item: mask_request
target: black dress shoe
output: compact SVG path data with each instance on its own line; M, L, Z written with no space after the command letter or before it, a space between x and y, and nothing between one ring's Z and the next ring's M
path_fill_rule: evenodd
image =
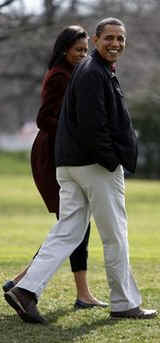
M110 315L110 319L151 319L156 317L158 313L157 312L156 310L151 310L141 309L138 307L125 311L115 312L111 312Z
M82 301L77 299L74 305L74 308L77 309L87 309L95 307L107 307L108 305L108 304L103 302L95 303L86 303Z
M10 280L6 282L5 283L2 287L2 288L4 292L8 292L9 290L15 286L15 285L14 281Z
M7 302L17 313L24 322L45 324L46 323L45 319L41 316L37 308L37 302L35 297L33 293L21 288L15 287L9 291L4 293L4 297Z

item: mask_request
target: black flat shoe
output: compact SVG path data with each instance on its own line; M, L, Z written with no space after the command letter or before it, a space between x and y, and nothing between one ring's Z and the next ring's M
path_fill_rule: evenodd
M6 282L2 287L2 288L4 292L8 292L9 290L15 286L15 285L14 281L9 280L9 281Z
M103 307L103 308L108 306L108 304L103 302L95 303L86 303L78 299L77 299L74 305L74 308L77 309L87 309L95 307Z

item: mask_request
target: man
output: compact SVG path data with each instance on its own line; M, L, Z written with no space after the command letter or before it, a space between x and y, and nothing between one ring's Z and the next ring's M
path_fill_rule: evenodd
M12 290L5 294L6 300L17 312L24 321L35 322L44 322L37 308L36 302L48 281L67 256L77 247L84 237L89 221L92 212L103 243L106 271L110 288L111 318L152 318L156 316L156 310L140 310L141 297L130 270L128 251L127 226L124 191L124 177L123 166L130 172L135 172L137 156L137 147L135 135L118 79L113 71L113 67L125 49L126 33L124 24L116 18L106 18L97 25L95 36L93 38L96 49L75 70L66 93L60 117L56 141L56 155L57 177L60 187L60 219L51 231L26 275Z

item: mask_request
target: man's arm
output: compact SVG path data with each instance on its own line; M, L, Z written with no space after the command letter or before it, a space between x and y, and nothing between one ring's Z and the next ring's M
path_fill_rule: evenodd
M93 156L94 160L101 165L111 171L114 171L117 166L120 162L114 150L111 136L108 113L106 107L106 101L105 97L106 95L106 91L104 88L104 83L103 76L98 72L96 71L92 73L88 72L81 76L77 84L76 101L77 125L77 136L80 144L85 151L87 151L90 156Z

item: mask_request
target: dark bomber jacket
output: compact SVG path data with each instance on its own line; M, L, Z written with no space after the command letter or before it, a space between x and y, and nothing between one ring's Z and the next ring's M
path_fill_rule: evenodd
M65 94L57 130L55 150L56 166L79 166L97 163L108 169L109 171L113 172L120 163L129 171L134 172L136 167L137 153L137 148L136 137L120 85L118 79L110 70L107 63L100 55L96 49L88 57L75 68Z

